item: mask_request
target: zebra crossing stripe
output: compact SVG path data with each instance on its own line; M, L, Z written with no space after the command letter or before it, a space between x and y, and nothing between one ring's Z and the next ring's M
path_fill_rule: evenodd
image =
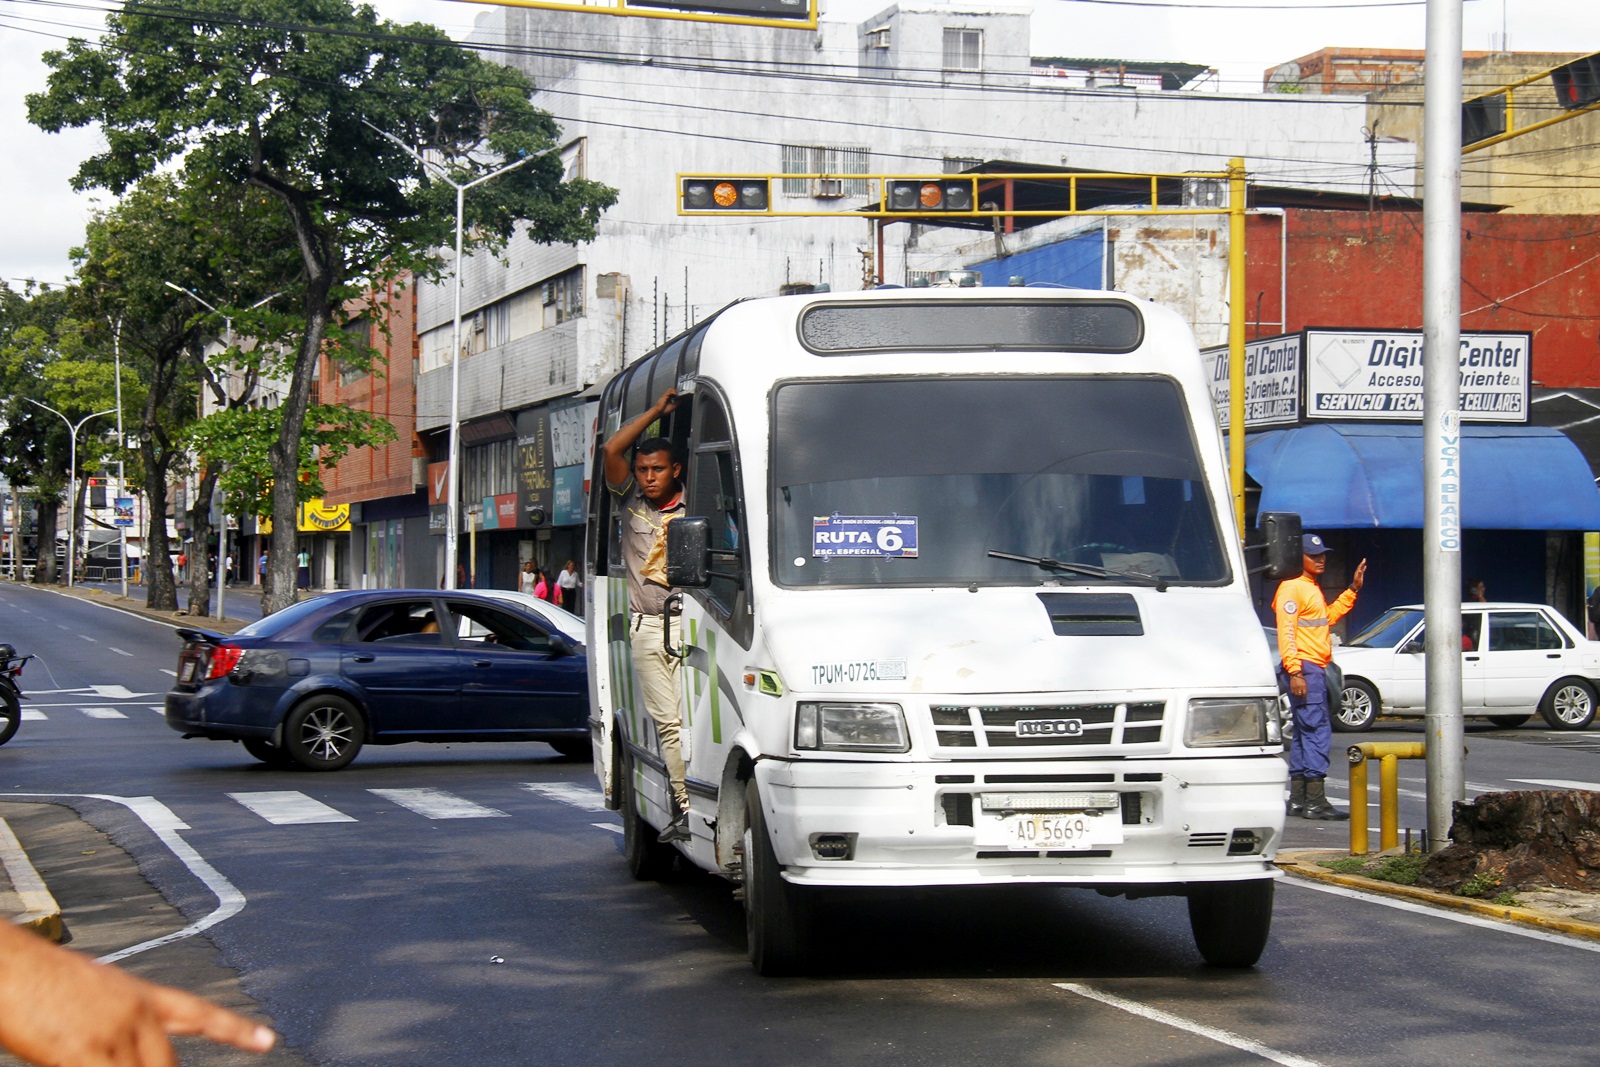
M599 790L565 782L541 783L528 782L519 784L521 789L585 811L598 812L608 812L603 796Z
M97 719L126 719L127 717L123 712L111 707L95 706L97 707L83 707L79 709L86 716Z
M47 721L48 717L44 712L34 709L22 709L20 717L20 721Z
M371 789L367 791L430 819L448 819L506 817L508 813L481 805L441 790L429 788L403 788L399 789Z
M291 825L356 822L354 818L298 791L263 791L253 792L227 793L229 797L272 825Z

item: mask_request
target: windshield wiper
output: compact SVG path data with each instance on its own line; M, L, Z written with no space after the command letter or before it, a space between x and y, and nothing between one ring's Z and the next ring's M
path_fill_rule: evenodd
M986 553L990 557L1031 564L1046 570L1065 572L1107 579L1131 579L1152 585L1158 592L1164 592L1168 587L1168 580L1163 577L1133 570L1117 570L1093 565L1068 562L1045 557L1033 557L991 550Z

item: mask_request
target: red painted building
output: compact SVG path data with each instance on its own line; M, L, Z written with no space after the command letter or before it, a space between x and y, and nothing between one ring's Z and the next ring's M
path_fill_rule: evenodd
M1415 207L1380 206L1378 211L1286 208L1283 215L1259 214L1247 218L1248 338L1321 326L1421 329L1422 323L1422 215ZM1557 389L1600 387L1600 220L1592 216L1468 213L1463 214L1461 321L1462 331L1526 331L1532 334L1534 387Z

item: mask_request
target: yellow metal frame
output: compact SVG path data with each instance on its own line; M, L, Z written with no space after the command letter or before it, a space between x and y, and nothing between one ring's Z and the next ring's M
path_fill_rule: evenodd
M1247 183L1243 158L1231 158L1226 172L1050 174L1001 172L976 174L676 174L674 195L680 216L762 217L767 218L824 217L884 219L905 219L1102 216L1164 216L1227 215L1229 219L1229 309L1230 413L1229 452L1230 486L1239 538L1244 541L1245 517L1245 372L1245 214L1247 203ZM978 205L977 186L980 182L1011 180L1066 182L1069 187L1068 208L1048 210L983 210L975 206L967 211L887 211L887 181L951 182L964 180L973 182L973 204ZM880 181L877 210L817 210L777 211L772 209L775 181L825 179ZM686 179L764 180L769 183L767 211L693 210L683 208L681 190ZM1150 207L1109 209L1077 207L1077 182L1113 180L1149 179ZM1228 182L1226 207L1164 207L1158 203L1159 182L1164 179L1211 180Z
M1600 109L1600 101L1578 108L1561 110L1559 114L1521 127L1516 126L1515 90L1551 78L1554 71L1570 64L1563 63L1487 93L1480 94L1463 102L1463 106L1474 101L1500 96L1506 97L1506 132L1462 146L1463 154L1501 143L1530 132L1545 128ZM1574 62L1600 55L1593 53Z
M556 2L556 0L461 0L470 3L628 17L651 18L684 21L770 27L775 28L816 30L818 23L818 0L810 0L806 19L779 19L686 10L669 10L652 7L630 6L626 0L608 0L604 3L589 4ZM687 9L692 7L692 0L687 0L683 6Z
M1385 851L1398 847L1398 759L1426 759L1426 742L1364 742L1347 748L1350 766L1350 851L1352 855L1366 855L1370 852L1368 797L1369 786L1367 764L1370 759L1379 760L1380 826L1380 850Z

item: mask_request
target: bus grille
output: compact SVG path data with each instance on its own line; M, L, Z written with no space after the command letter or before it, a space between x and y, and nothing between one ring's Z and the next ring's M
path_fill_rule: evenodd
M999 749L1160 745L1165 721L1165 701L1132 703L1103 703L1072 705L979 705L949 704L929 706L940 748Z

